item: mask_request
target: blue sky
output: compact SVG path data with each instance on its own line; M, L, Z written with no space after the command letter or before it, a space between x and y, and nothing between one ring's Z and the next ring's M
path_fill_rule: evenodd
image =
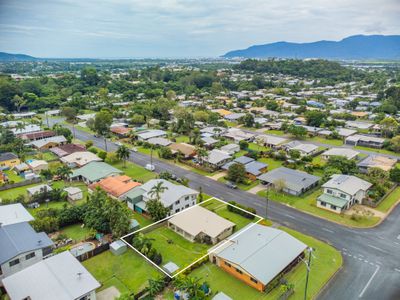
M231 0L142 0L0 0L0 51L15 53L24 53L39 57L195 57L204 57L219 56L230 50L245 48L251 45L281 41L306 42L320 40L339 40L344 37L356 34L400 34L400 0L249 0L245 1Z

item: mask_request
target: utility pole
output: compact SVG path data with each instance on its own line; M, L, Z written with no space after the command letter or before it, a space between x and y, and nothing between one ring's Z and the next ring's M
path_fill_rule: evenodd
M49 123L48 115L48 111L45 112L45 113L47 125L48 128L50 128Z
M308 262L303 262L305 263L307 268L306 281L304 297L304 300L308 299L307 298L307 292L308 286L309 274L311 266L311 261L313 249L314 248L308 247L307 250L309 254Z
M105 151L108 152L107 144L107 140L105 136L103 136L105 145Z
M269 190L270 184L267 185L266 194L266 213L265 218L266 220L268 219L268 215L269 199Z

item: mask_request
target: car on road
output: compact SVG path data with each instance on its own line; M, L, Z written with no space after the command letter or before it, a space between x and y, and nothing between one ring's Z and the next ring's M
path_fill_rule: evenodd
M115 142L116 145L119 146L123 146L123 143L119 142Z
M149 170L150 171L154 171L155 170L155 166L152 164L146 164L145 169Z
M237 185L233 183L228 181L227 183L226 181L226 186L232 189L236 189L237 187Z
M132 147L132 149L131 150L135 152L139 152L138 151L136 147Z

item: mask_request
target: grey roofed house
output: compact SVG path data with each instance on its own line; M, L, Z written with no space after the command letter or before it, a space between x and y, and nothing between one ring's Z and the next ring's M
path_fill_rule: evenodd
M362 190L363 191L367 191L372 185L372 184L355 176L350 175L336 174L331 177L331 179L322 185L323 188L327 188L336 189L344 192L350 195L355 195L358 191Z
M169 140L165 138L159 137L154 137L156 138L151 138L146 141L149 143L155 145L164 146L164 147L168 146L173 143Z
M211 137L209 137L205 136L207 137L202 137L201 139L204 143L206 145L210 146L215 144L218 143L218 140L215 139Z
M232 113L230 114L229 114L223 117L227 120L234 121L236 121L241 118L245 116L247 114L243 113Z
M35 186L26 189L29 195L33 195L37 193L41 193L45 191L49 191L48 192L53 190L49 185L45 184L41 184L36 186Z
M369 168L379 168L385 171L389 171L396 165L397 161L397 159L390 158L385 156L377 155L369 155L363 160L357 164L357 165L361 172L367 172Z
M40 126L33 124L28 124L23 128L12 128L11 131L16 135L18 135L28 133L41 131L41 130Z
M226 132L227 130L226 128L222 127L206 127L200 130L203 136L218 136Z
M292 194L299 195L317 185L320 179L320 177L308 174L308 173L291 169L285 167L281 167L261 175L257 177L262 183L267 184L274 184L278 181L282 180L286 184L282 191Z
M167 135L166 131L155 129L153 130L146 130L141 132L137 134L137 136L139 140L147 140L151 138L159 137L163 137Z
M317 150L318 148L318 146L311 144L300 144L292 148L292 150L297 150L307 155L311 154Z
M35 250L49 247L53 246L53 243L46 233L42 232L37 233L27 222L22 222L13 224L0 226L0 265L21 254Z
M244 140L248 141L252 140L255 136L255 134L248 132L243 131L243 130L236 128L229 128L223 135L224 137L232 139L237 142Z
M84 296L93 293L93 297L84 299L94 299L94 291L101 285L76 258L67 250L61 253L41 261L4 279L3 283L8 294L12 300L30 299L33 300L64 300L83 299Z
M322 157L326 159L330 157L331 156L342 156L348 159L353 159L357 157L359 153L360 152L347 148L332 148L322 153Z
M169 261L171 262L166 263L162 268L168 273L171 275L178 270L179 270L179 266L175 264L176 263Z
M231 298L224 293L223 292L219 292L219 293L215 295L212 299L213 300L232 300L232 298Z
M67 142L66 138L64 136L60 135L61 136L55 136L38 140L30 142L29 145L31 145L36 148L41 148L47 144L50 143L62 144Z
M147 198L153 198L148 194L154 186L161 182L163 186L167 188L164 192L160 194L160 200L166 208L171 205L178 199L183 196L187 195L198 194L197 191L182 185L177 185L163 179L152 179L137 188L144 191L143 195Z
M266 285L270 282L286 268L291 263L307 249L307 245L298 240L287 233L281 230L257 224L249 224L229 238L229 242L226 245L215 251L215 255L219 258L232 263L242 269L264 285Z
M257 140L266 146L273 147L277 147L287 141L287 139L286 138L273 136L267 135L259 135L258 137L257 135Z
M1 205L0 208L0 226L2 226L23 222L29 222L34 220L33 216L27 211L21 203L13 203L15 204Z
M256 161L254 161L245 165L246 172L252 175L257 176L258 176L264 172L262 170L268 167L268 165L264 163Z
M212 165L218 165L227 161L228 160L232 159L231 155L224 151L222 151L217 149L213 149L213 150L209 152L208 157L204 158L204 161Z
M89 163L82 167L76 170L74 170L70 177L71 179L82 177L86 182L90 182L90 183L98 181L106 177L123 173L122 171L104 162L98 162L94 161Z
M337 128L338 135L342 137L347 137L352 135L356 133L358 131L354 130L345 128Z
M17 172L18 173L20 173L29 169L29 167L26 163L23 163L19 164L13 167L13 170Z

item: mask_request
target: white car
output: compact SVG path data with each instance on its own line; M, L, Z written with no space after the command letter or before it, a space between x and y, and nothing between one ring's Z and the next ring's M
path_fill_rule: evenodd
M123 143L119 142L115 142L116 145L119 146L123 146Z
M146 164L145 169L149 170L150 171L154 171L155 170L155 166L152 164Z
M132 151L137 152L138 152L138 151L136 147L132 147Z

